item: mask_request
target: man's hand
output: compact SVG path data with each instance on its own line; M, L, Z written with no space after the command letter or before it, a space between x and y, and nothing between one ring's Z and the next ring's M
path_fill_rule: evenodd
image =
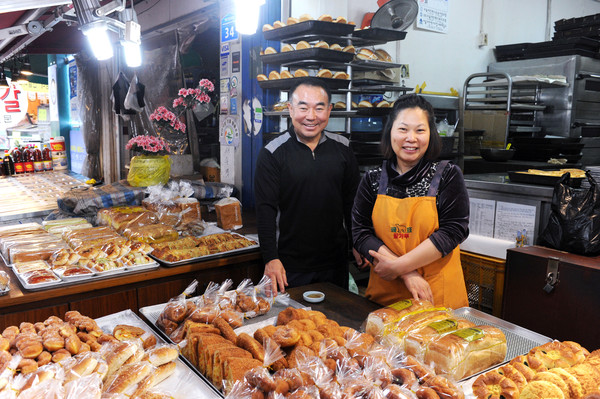
M370 266L370 262L356 250L357 249L352 248L352 252L357 266L360 270L364 269Z
M433 303L433 296L431 288L428 282L427 282L416 270L405 274L401 276L406 286L411 293L415 299L427 300Z
M285 292L285 287L288 285L287 280L285 269L282 263L279 259L273 259L266 264L264 274L270 278L272 283L272 292L273 296L276 296L278 291L282 293Z

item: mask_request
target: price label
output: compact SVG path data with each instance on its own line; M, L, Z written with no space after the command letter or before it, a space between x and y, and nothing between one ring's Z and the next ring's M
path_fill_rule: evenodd
M235 16L231 13L224 16L221 21L221 41L222 43L238 39L238 33L235 27Z

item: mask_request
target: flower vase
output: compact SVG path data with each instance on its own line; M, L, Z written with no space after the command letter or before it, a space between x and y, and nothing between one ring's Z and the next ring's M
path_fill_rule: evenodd
M131 158L129 172L127 178L128 183L132 186L137 187L143 187L160 184L166 184L169 180L171 165L171 161L169 155L138 155Z

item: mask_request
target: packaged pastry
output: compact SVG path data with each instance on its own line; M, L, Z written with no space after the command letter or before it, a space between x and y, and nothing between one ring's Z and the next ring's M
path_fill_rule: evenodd
M51 270L47 269L41 269L39 270L35 270L22 274L23 280L28 284L33 285L46 283L60 281L60 280Z
M39 270L49 270L50 268L45 261L37 260L38 261L20 262L14 263L12 266L17 273L22 274L32 271Z
M387 324L397 321L406 315L412 312L433 307L432 303L424 300L406 299L397 302L387 307L375 310L368 315L365 327L365 331L370 334L376 339L380 339Z
M5 293L9 290L10 279L9 278L8 274L4 271L0 271L0 294Z
M194 198L180 198L175 200L175 203L180 214L180 225L186 225L192 222L198 221L202 220L201 215L201 210L200 205L198 200Z
M384 344L388 346L396 346L402 348L404 347L404 341L408 333L422 328L433 322L447 319L453 316L450 310L446 308L436 308L432 307L414 312L406 315L397 321L387 324L384 330L381 341Z
M234 230L243 227L241 211L241 203L237 198L229 197L220 200L214 204L217 217L217 225L226 230Z
M128 227L123 231L123 235L129 239L135 241L144 242L149 244L175 240L179 237L178 233L174 228L161 223L136 227Z
M141 226L156 223L157 219L156 215L152 212L139 206L137 207L121 206L123 207L114 207L101 209L97 214L97 220L99 225L112 227L119 232L130 226Z
M433 321L421 328L413 330L408 332L404 340L404 350L407 355L411 355L421 361L423 361L424 354L428 344L432 340L437 338L445 334L461 329L471 327L475 327L475 324L468 320L459 318L449 318L440 320Z

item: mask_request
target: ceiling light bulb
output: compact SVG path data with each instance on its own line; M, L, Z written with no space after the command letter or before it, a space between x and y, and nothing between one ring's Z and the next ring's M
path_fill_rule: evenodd
M264 4L266 0L235 0L236 10L236 30L241 34L246 34L250 35L256 33L259 20L259 16L260 6Z
M25 61L22 66L20 71L22 75L26 75L29 76L33 74L29 60L25 60Z
M106 23L91 23L81 29L87 38L94 55L98 60L107 60L113 56L113 48L108 33Z
M122 43L125 55L125 60L128 67L135 68L141 66L142 61L141 52L141 47L139 44L127 41L123 41Z

